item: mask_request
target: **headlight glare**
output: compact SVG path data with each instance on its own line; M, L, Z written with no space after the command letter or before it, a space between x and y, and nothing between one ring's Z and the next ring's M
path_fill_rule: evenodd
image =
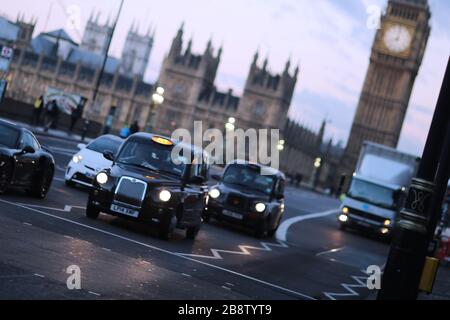
M96 177L96 181L100 184L106 184L108 181L108 175L104 172L100 172Z
M166 190L162 190L164 191L161 191L159 195L159 199L164 202L168 202L171 198L171 194L170 191Z
M255 206L256 211L260 213L264 212L266 209L266 205L263 203L257 203Z
M212 189L209 193L210 197L214 199L215 199L219 198L221 194L219 190L217 189Z
M75 155L72 160L73 162L77 164L81 162L83 158L82 157L81 155Z

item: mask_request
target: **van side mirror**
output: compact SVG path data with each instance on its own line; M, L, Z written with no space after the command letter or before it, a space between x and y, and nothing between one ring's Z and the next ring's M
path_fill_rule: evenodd
M114 154L110 151L108 150L103 152L103 157L108 160L110 161L114 161Z

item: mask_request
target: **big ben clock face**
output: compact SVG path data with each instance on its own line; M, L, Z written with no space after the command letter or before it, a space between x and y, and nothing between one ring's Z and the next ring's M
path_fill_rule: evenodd
M400 25L392 25L385 31L383 41L387 49L393 53L398 54L404 52L410 48L412 37L410 30L404 26Z

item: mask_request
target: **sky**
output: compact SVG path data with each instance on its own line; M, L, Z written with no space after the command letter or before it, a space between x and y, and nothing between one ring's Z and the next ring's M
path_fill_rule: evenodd
M216 82L220 90L231 88L238 94L242 93L244 85L254 53L259 49L261 59L268 57L270 71L281 74L287 59L291 59L294 68L296 64L300 64L300 74L289 116L312 129L317 131L325 117L329 122L326 137L346 144L369 62L369 58L376 30L370 26L373 8L385 9L388 0L179 0L126 0L113 42L110 54L120 57L128 29L135 22L143 33L151 26L156 27L156 37L145 80L152 81L157 80L162 61L180 24L185 21L185 41L193 37L193 52L203 52L210 37L216 49L223 44L224 50ZM417 155L422 153L442 82L450 51L450 0L429 0L432 14L431 23L432 29L424 59L414 87L399 144L399 149ZM15 0L2 3L0 13L14 20L20 12L26 19L37 18L36 34L64 27L76 41L80 41L84 27L92 12L101 12L100 21L106 21L108 16L115 17L120 0Z

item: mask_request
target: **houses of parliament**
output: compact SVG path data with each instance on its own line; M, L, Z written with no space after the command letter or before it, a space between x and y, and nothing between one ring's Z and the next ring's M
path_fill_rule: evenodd
M211 40L205 44L204 52L192 52L192 40L185 42L183 25L179 28L163 61L157 84L165 88L165 103L156 109L154 131L160 134L169 135L177 128L193 129L194 121L203 121L203 128L215 128L225 130L225 125L230 117L235 118L238 129L279 129L286 143L280 159L281 170L292 175L302 176L305 183L314 182L324 188L334 187L337 174L351 174L363 141L368 140L396 147L414 83L422 60L430 30L428 22L430 18L427 0L389 0L386 12L382 19L382 26L376 35L365 80L347 148L343 149L333 144L333 140L325 141L326 120L317 133L291 120L288 116L294 92L300 76L300 68L287 61L284 68L277 73L270 71L268 59L261 60L257 51L251 61L242 95L237 97L232 90L218 91L215 81L224 48L215 48ZM92 98L94 85L100 74L101 57L105 52L105 40L112 30L108 23L101 24L97 16L89 19L81 44L77 44L62 29L41 34L33 38L34 24L18 19L10 24L18 29L15 53L10 70L12 81L7 95L11 98L31 103L49 87L53 87ZM108 57L104 74L101 78L97 104L86 109L97 122L104 122L113 107L115 111L113 129L118 130L125 124L138 121L141 128L145 127L151 108L151 97L155 89L155 84L146 83L143 79L154 41L154 31L150 29L142 35L133 25L129 31L121 59ZM323 159L319 173L314 167L315 158Z

